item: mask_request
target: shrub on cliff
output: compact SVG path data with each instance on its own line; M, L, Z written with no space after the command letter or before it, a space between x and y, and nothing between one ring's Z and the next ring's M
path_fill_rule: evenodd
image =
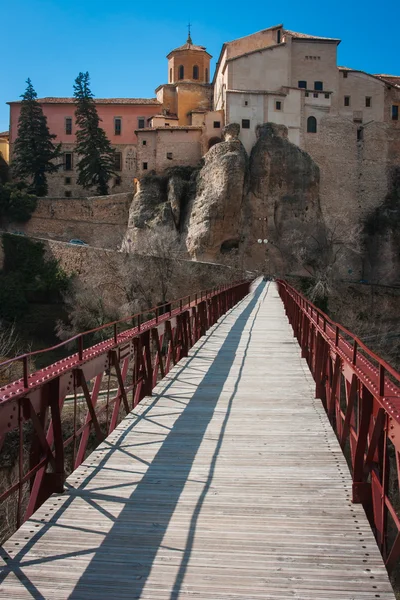
M0 184L0 225L5 221L3 220L22 222L29 220L37 205L37 197L29 192L27 184L22 182L16 183L10 183Z
M3 233L2 242L4 254L3 269L0 273L0 318L10 322L20 317L28 308L31 303L46 301L48 303L62 301L62 295L69 287L69 278L59 266L58 261L54 259L46 259L44 243L37 241L33 241L28 238Z
M95 104L92 93L89 87L90 80L88 72L79 74L75 81L74 92L76 107L75 115L78 128L76 135L77 142L76 151L80 158L77 164L78 177L77 183L85 188L96 187L97 195L108 195L108 181L115 173L115 152L111 147L110 143L104 131L99 125L100 121Z
M48 190L47 181L47 175L56 172L60 166L54 162L61 154L61 145L55 146L52 140L56 138L55 134L50 134L47 124L47 120L40 105L37 100L37 95L28 77L26 92L22 95L21 110L18 125L18 131L13 150L12 173L18 179L29 179L31 191L38 196L45 196Z

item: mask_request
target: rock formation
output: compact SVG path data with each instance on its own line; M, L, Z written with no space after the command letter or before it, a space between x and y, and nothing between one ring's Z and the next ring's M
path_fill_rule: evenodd
M248 267L269 263L270 269L279 268L279 258L282 254L282 241L292 230L311 226L317 228L321 219L319 201L319 169L310 156L288 140L286 127L269 123L257 128L258 139L249 158L238 137L240 126L234 123L225 127L223 134L224 141L213 146L204 157L204 164L197 169L188 170L176 168L161 176L150 174L137 183L137 187L130 210L128 229L122 249L129 251L140 251L140 241L148 228L155 229L158 225L169 226L179 232L190 256L196 260L219 261L224 254L240 255ZM268 244L258 244L259 239L268 240Z
M246 200L247 213L244 225L247 242L247 254L251 262L262 260L264 254L273 270L280 266L281 247L293 231L306 231L310 228L318 228L321 218L319 199L319 168L309 155L288 140L286 126L268 123L257 128L257 141L251 152L249 170L249 188ZM268 244L258 244L259 239L268 240Z
M245 149L237 137L239 132L239 126L235 124L226 127L224 131L224 141L213 146L204 157L205 165L198 174L196 193L188 211L186 244L189 253L194 259L209 260L217 260L222 253L240 246L242 239L242 213L248 164L248 159Z

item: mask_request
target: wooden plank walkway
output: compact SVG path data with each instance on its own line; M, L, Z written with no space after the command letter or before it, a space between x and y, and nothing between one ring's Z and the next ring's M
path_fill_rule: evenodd
M395 599L383 563L361 505L351 505L351 479L344 458L319 400L314 399L314 383L293 335L274 284L263 284L220 320L155 389L153 398L146 398L68 480L65 494L51 497L0 550L0 599L69 599L224 600L277 599L328 600Z

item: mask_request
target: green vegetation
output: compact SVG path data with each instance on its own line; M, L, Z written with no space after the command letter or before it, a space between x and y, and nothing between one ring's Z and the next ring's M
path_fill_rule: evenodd
M37 241L33 241L27 238L3 233L2 242L4 254L4 262L3 269L0 273L0 319L10 323L19 319L30 310L31 305L36 303L57 304L62 303L62 295L69 287L69 278L60 267L56 259L46 259L44 243Z
M9 182L4 184L0 183L0 224L2 224L6 219L10 221L24 222L29 220L37 205L37 197L29 192L28 186L24 182L14 183Z
M99 125L100 121L95 104L92 93L89 87L90 80L88 72L79 74L75 81L74 94L76 105L75 117L78 128L76 135L77 142L76 153L81 157L77 165L78 176L77 183L85 188L96 187L97 195L108 195L108 181L115 173L115 152L111 147L110 143L104 131Z
M60 166L54 162L61 154L61 145L55 146L52 141L57 136L50 134L47 124L47 120L37 100L37 95L29 78L26 90L22 96L21 111L18 123L18 133L14 145L12 168L13 175L19 180L30 179L30 191L39 196L45 196L48 190L47 181L47 174L56 172Z

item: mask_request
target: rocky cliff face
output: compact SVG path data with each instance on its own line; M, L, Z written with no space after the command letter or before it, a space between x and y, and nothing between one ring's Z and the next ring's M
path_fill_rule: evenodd
M140 252L142 240L146 237L149 231L161 227L181 232L183 228L188 205L196 190L196 178L198 170L190 167L177 167L170 170L161 176L150 174L136 181L134 194L129 213L128 227L122 243L122 250L128 252Z
M287 139L287 129L283 126L268 123L258 129L258 139L249 158L238 137L240 127L233 123L224 129L224 141L212 147L204 158L204 164L198 169L190 172L176 170L162 177L151 175L144 178L138 183L130 211L128 230L122 247L129 251L140 251L140 240L149 228L168 225L178 231L189 255L194 259L216 261L221 260L222 255L231 253L242 256L247 267L262 263L278 264L281 253L280 243L290 231L305 225L318 226L320 219L319 192L319 169L310 157ZM268 240L268 244L258 244L259 239Z
M246 199L247 211L245 226L247 242L247 254L250 262L261 261L264 254L273 271L280 267L282 245L288 243L292 231L307 231L310 227L318 228L321 221L321 213L319 199L319 168L309 155L288 140L286 126L267 123L257 129L257 141L251 152L249 172L249 188ZM258 244L258 239L268 240L268 244Z
M196 194L192 203L187 226L186 244L190 255L195 259L208 260L217 260L225 253L236 249L242 255L246 266L264 265L271 271L282 267L282 247L291 232L311 227L318 228L321 221L319 198L319 169L310 156L288 141L286 127L269 123L257 129L258 139L248 160L245 150L238 139L239 126L229 125L224 132L225 141L213 147L205 157L205 164L198 176Z
M243 213L248 167L248 158L244 147L237 138L240 128L231 126L225 129L225 141L214 145L205 156L205 163L198 175L196 193L189 207L186 224L186 245L189 253L194 259L209 260L218 260L221 254L237 248L243 243L242 232Z
M394 167L391 171L389 181L389 191L381 205L371 212L366 220L364 232L365 237L364 268L363 277L369 281L380 282L384 284L399 283L400 279L400 167Z

